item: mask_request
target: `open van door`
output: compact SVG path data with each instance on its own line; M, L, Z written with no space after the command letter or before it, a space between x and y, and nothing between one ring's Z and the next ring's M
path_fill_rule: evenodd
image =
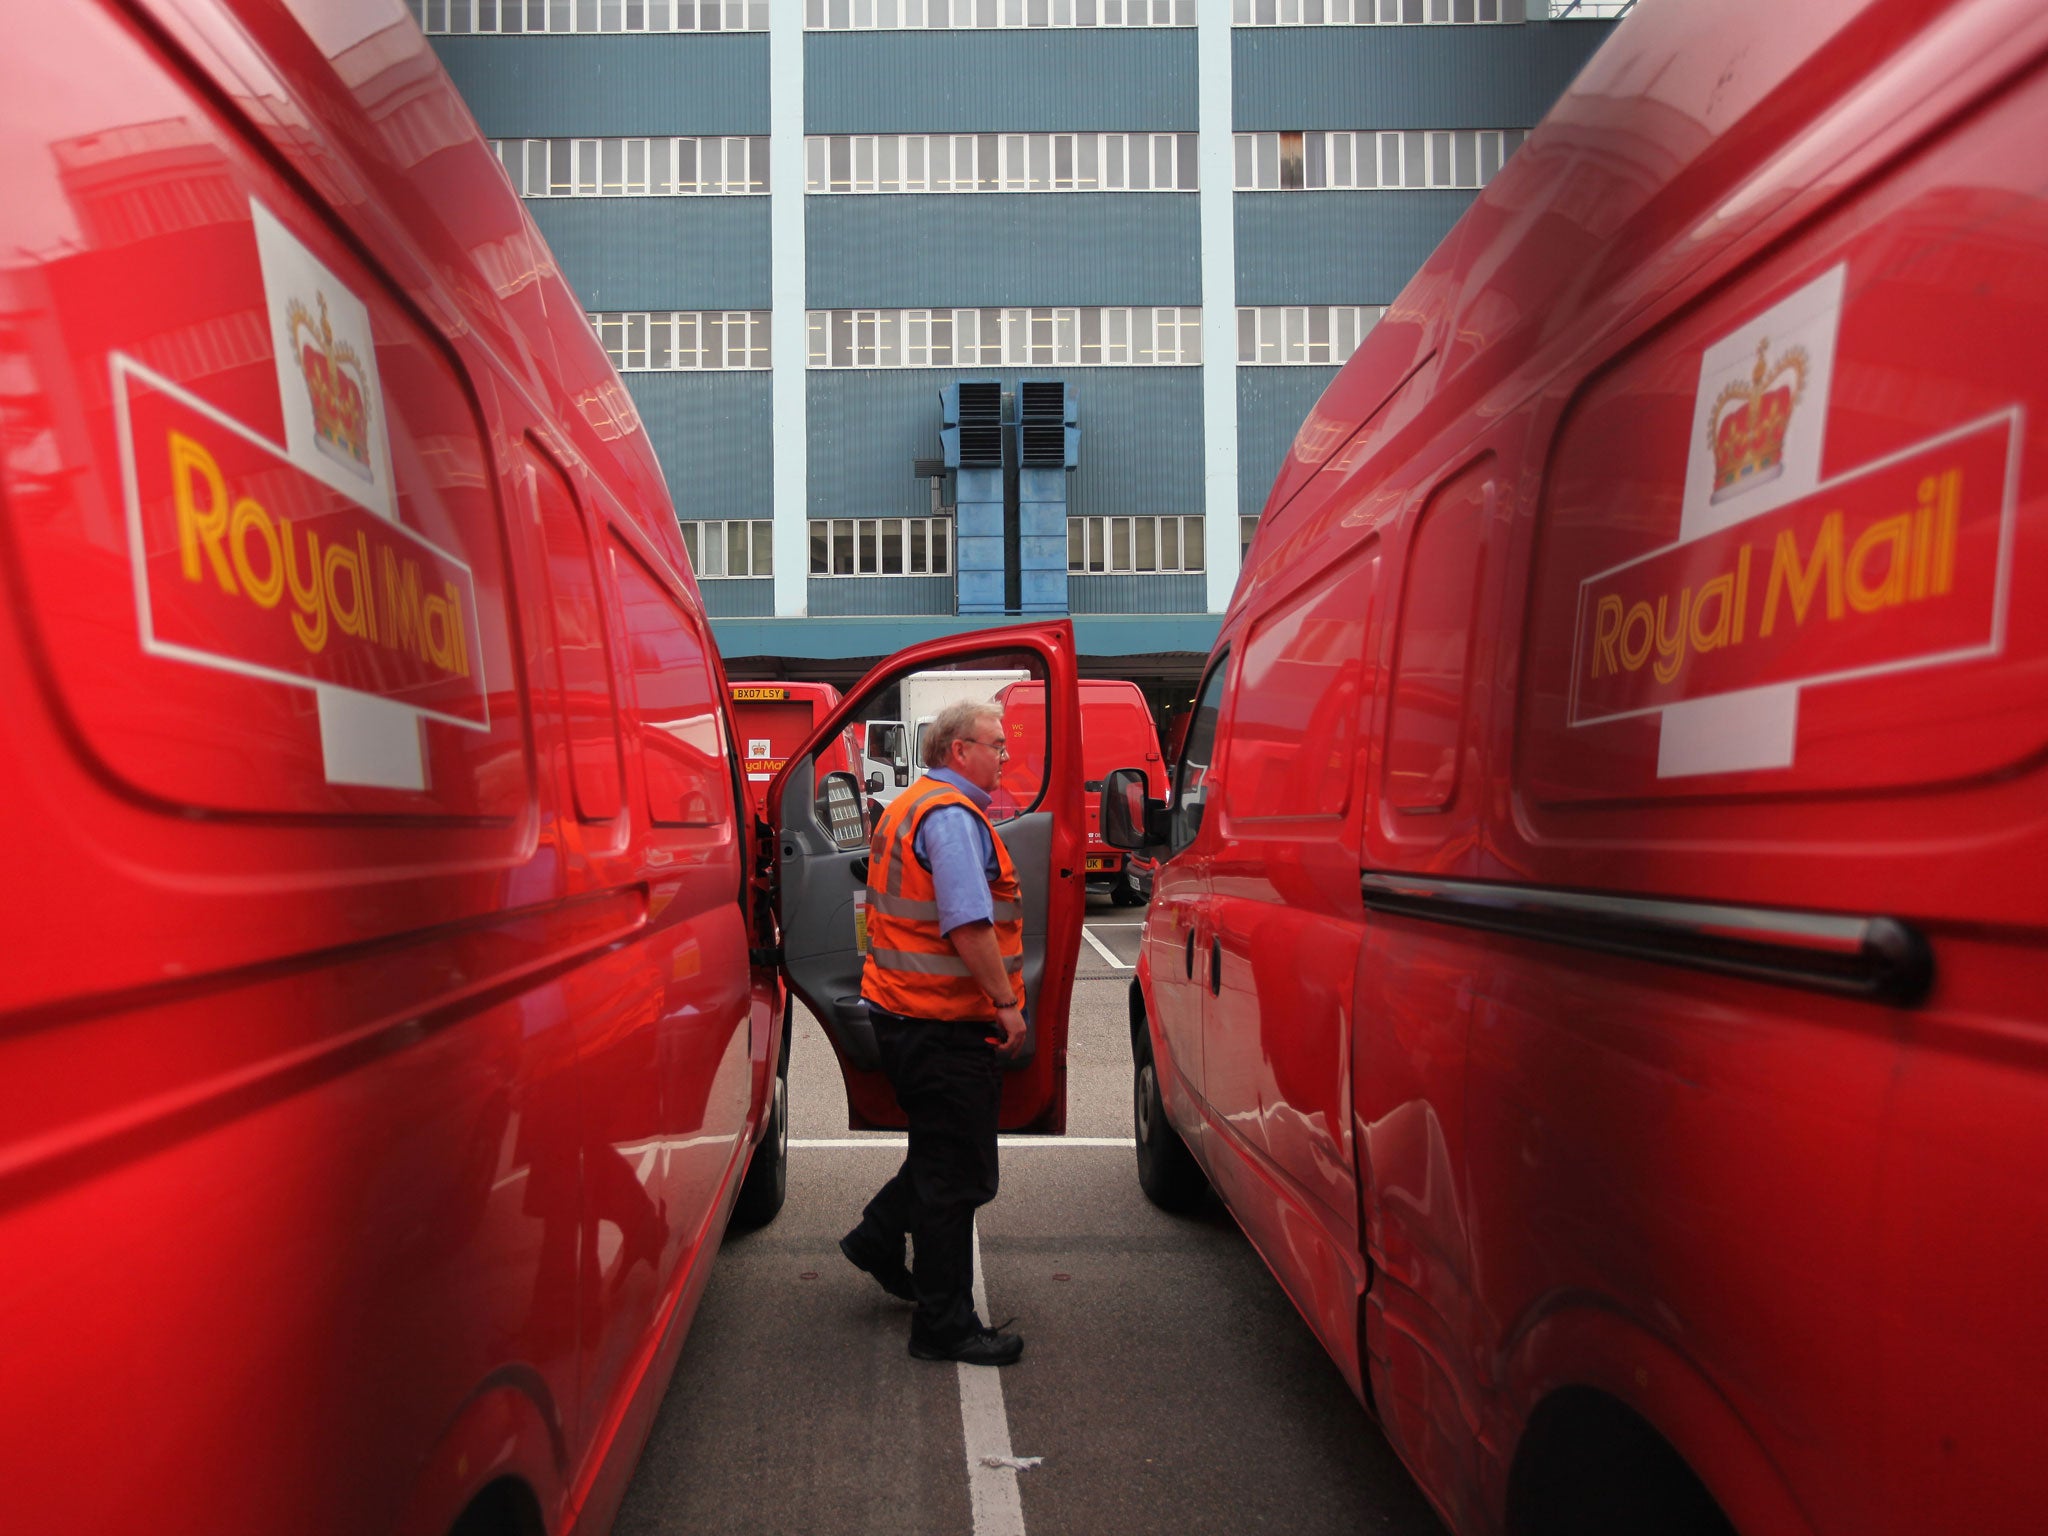
M883 1074L860 987L865 945L865 884L873 823L862 786L845 776L817 774L818 758L849 722L902 719L902 683L912 672L999 672L990 694L1022 673L1045 689L1047 728L1032 763L1010 762L988 811L1014 862L1023 893L1027 1043L1006 1074L999 1116L1000 1129L1055 1134L1064 1131L1068 1013L1085 909L1085 825L1080 748L1079 685L1072 625L1063 621L1012 626L935 639L889 656L858 684L778 773L767 791L768 820L773 829L772 884L781 933L782 968L792 990L819 1019L837 1055L847 1087L850 1125L856 1129L901 1127L906 1121Z

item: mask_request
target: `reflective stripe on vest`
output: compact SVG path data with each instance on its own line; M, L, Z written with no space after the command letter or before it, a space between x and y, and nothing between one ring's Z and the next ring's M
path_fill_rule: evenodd
M945 806L962 806L988 824L988 818L965 794L940 780L926 777L891 803L878 822L871 841L868 906L869 947L862 979L862 995L874 1006L909 1017L983 1022L993 1017L995 1005L971 975L965 961L940 932L936 883L915 855L915 837L926 815ZM1023 932L1021 890L1006 846L989 826L998 872L990 887L997 947L1018 1002L1023 999Z

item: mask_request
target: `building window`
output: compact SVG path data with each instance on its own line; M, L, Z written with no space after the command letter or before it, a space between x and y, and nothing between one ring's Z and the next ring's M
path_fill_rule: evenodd
M1524 20L1524 0L1234 0L1233 24L1239 26L1390 25L1509 23ZM1550 0L1554 12L1570 0Z
M700 580L772 576L773 572L773 522L768 520L684 521L679 524L694 574Z
M1236 191L1474 188L1486 185L1528 134L1528 129L1264 132L1238 133L1234 137Z
M817 136L806 139L806 189L810 194L1140 191L1197 191L1197 135L1169 133L984 133L980 134Z
M1079 517L1068 518L1069 574L1134 574L1200 572L1204 569L1204 519L1196 514L1187 516Z
M1244 306L1237 309L1238 342L1237 361L1240 365L1286 365L1341 364L1349 359L1370 329L1385 314L1385 305L1339 305L1335 306Z
M407 0L409 10L426 34L668 33L677 32L766 31L769 25L769 0Z
M771 319L768 311L600 312L589 317L615 367L622 372L732 370L765 370L770 368Z
M766 136L598 138L535 138L488 140L519 195L530 198L764 194L768 192L769 142Z
M951 520L943 517L813 519L809 525L809 574L813 576L920 576L947 575L950 569Z
M1197 366L1202 362L1199 307L1009 308L808 311L808 366L815 369L1027 366Z
M1093 27L1195 27L1198 0L805 0L805 25L810 30L985 29Z

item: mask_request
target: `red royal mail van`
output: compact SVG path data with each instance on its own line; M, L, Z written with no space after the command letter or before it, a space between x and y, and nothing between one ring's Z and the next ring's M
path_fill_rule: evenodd
M1388 311L1303 424L1272 491L1209 666L1170 800L1138 834L1135 780L1111 780L1105 829L1162 855L1132 1002L1140 1179L1173 1206L1211 1182L1457 1532L2031 1533L2048 1505L2048 1323L2037 1280L2048 1261L2048 223L2048 13L2030 0L1643 1Z
M1083 786L1089 820L1085 873L1090 886L1109 892L1118 906L1142 905L1146 897L1132 885L1124 852L1105 843L1098 833L1097 804L1106 774L1120 767L1142 765L1147 775L1147 795L1164 796L1168 784L1157 732L1143 694L1135 683L1116 679L1084 679L1080 685ZM1005 769L1003 789L1014 799L1019 789L1028 787L1042 754L1045 687L1036 681L1009 684L996 696L1011 743L1011 756Z
M729 689L735 731L749 794L756 808L760 808L767 784L842 698L838 688L821 682L790 681L786 682L732 682ZM860 762L854 729L849 726L817 761L815 773L843 772L857 774Z
M12 13L0 70L0 590L0 800L10 813L0 1004L0 1527L19 1532L602 1532L611 1522L728 1219L766 1220L782 1202L787 1028L778 958L844 1045L852 1117L900 1124L839 979L858 970L852 863L866 846L856 781L814 772L839 723L782 770L781 836L750 839L726 684L649 440L570 290L416 27L400 10L239 0L53 0ZM1058 1128L1066 1005L1081 912L1079 742L1071 628L1047 623L930 644L882 668L844 707L862 709L915 667L1022 667L1055 700L1042 784L1009 836L1031 902L1034 1055L1007 1077L1004 1125Z

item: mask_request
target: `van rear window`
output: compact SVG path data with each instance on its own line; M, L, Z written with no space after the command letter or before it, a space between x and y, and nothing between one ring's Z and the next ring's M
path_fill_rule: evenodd
M626 629L629 671L646 780L650 817L657 826L728 827L733 822L722 723L702 629L669 595L633 551L615 538L611 542L612 563Z

